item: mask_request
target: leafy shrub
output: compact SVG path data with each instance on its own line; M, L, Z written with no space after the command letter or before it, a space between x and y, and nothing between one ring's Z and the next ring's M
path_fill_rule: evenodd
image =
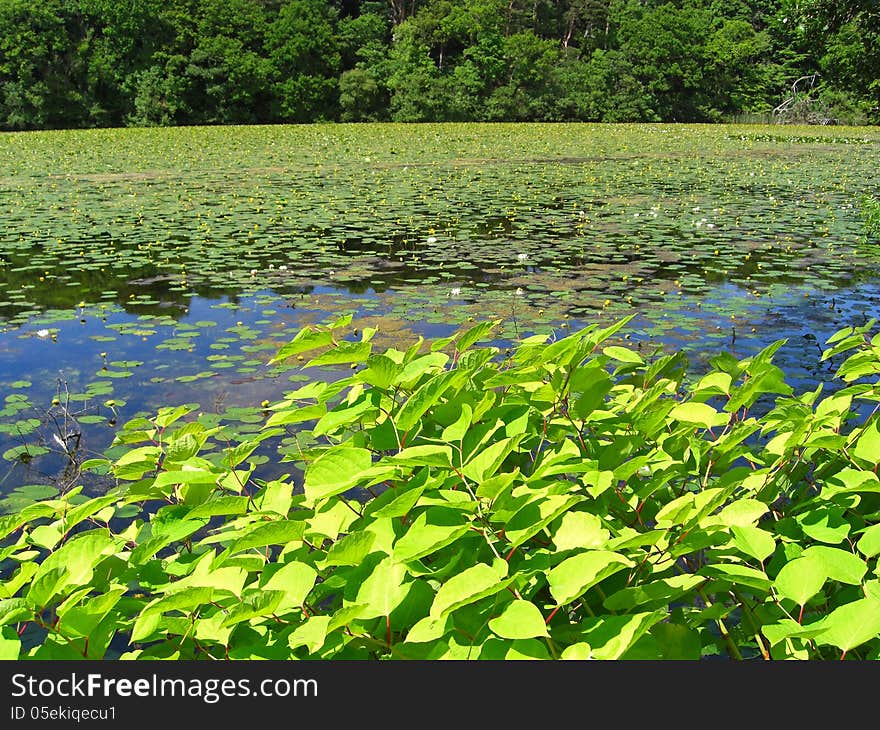
M332 369L269 407L261 435L233 445L182 406L129 422L116 438L125 453L87 465L112 475L117 485L104 496L84 500L78 489L0 519L2 656L29 658L242 658L302 659L467 658L697 658L720 654L734 658L877 658L880 647L880 582L877 578L880 432L874 404L880 402L880 335L871 337L872 322L831 337L822 359L838 362L833 393L794 394L771 359L781 342L746 360L719 354L707 375L689 380L680 353L645 360L638 352L608 342L625 322L603 329L595 325L554 342L542 336L526 338L512 352L477 344L491 336L494 323L484 322L454 337L373 354L370 329L356 341L341 337L351 318L304 330L279 351L276 361ZM289 428L302 444L292 475L260 483L251 459L261 442Z
M866 196L861 200L861 213L866 237L870 239L880 239L880 202L879 200Z

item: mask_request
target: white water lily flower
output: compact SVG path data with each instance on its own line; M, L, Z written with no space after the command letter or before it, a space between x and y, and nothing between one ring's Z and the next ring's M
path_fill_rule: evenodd
M280 265L278 268L278 270L282 271L286 271L288 267L285 265Z
M519 261L523 261L527 259L529 254L525 253L519 253L518 255L517 253L517 258Z
M515 293L517 296L521 296L524 294L524 290L522 288L518 287L515 292Z
M461 292L461 288L459 287L453 287L450 291L450 295L453 296L458 296Z
M48 337L50 335L50 331L47 329L40 329L35 332L37 337L44 338Z
M425 241L429 244L433 244L437 242L437 238L434 236L429 236Z

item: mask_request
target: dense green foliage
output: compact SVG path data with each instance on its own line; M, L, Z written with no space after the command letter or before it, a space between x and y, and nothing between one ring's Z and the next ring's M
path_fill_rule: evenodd
M797 77L821 73L816 93L832 118L855 124L880 121L880 8L869 0L841 3L824 0L563 0L412 0L323 2L319 0L146 0L125 4L112 0L0 0L0 129L26 129L106 126L386 120L397 121L713 121L739 114L767 114L783 100Z
M698 658L719 653L735 658L877 658L880 648L878 424L880 336L872 336L873 322L832 336L822 359L836 368L827 392L794 393L771 358L781 342L746 360L719 354L703 377L689 379L681 353L647 359L610 341L626 321L601 329L594 325L559 340L533 335L507 351L476 344L492 336L493 322L483 322L450 338L372 353L373 330L353 331L349 315L330 325L305 328L273 360L327 372L269 405L262 434L236 444L179 406L130 422L115 439L125 453L90 464L117 481L107 495L86 500L77 489L0 519L0 552L5 578L0 585L0 651L4 657L59 658ZM261 439L284 429L297 429L304 475L259 482L249 458Z

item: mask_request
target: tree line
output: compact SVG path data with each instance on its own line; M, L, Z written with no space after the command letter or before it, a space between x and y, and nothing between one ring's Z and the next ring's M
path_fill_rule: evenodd
M447 0L40 0L0 0L0 130L196 124L300 123L322 121L578 121L715 122L747 115L767 115L783 101L798 77L817 74L811 93L833 119L848 123L880 122L880 4L875 0Z

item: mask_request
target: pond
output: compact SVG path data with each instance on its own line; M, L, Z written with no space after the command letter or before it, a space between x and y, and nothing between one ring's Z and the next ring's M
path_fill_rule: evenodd
M303 326L353 312L352 328L377 327L376 347L447 335L483 317L503 319L498 345L538 332L557 337L586 324L637 315L621 333L625 342L645 353L682 348L696 371L721 350L746 358L777 339L788 338L775 358L797 390L813 388L829 366L820 362L823 340L845 325L861 324L880 313L880 245L865 238L859 199L880 194L876 180L880 135L878 128L548 124L367 124L63 131L3 134L0 148L0 513L77 484L99 492L102 480L70 471L68 451L79 460L105 452L122 423L166 405L191 403L233 437L260 429L265 406L309 377L309 371L268 365L270 358ZM294 437L269 441L258 459L268 475L296 446Z

